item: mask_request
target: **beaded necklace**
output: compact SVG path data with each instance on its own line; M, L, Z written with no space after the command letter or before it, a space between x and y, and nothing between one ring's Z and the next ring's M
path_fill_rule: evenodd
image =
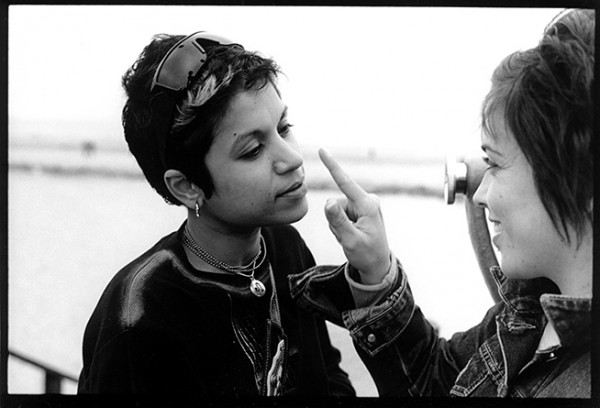
M186 224L184 229L183 238L183 243L198 257L208 264L218 269L228 272L243 276L250 279L250 290L256 297L261 297L266 293L266 289L263 283L254 277L255 271L261 267L266 258L267 252L265 242L261 234L260 241L259 251L247 265L241 266L233 266L217 259L201 247L192 237Z

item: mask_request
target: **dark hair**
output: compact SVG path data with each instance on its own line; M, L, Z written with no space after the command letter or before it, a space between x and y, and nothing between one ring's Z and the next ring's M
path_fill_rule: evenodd
M591 146L593 131L593 96L595 11L591 10L574 10L553 21L546 29L538 46L526 51L513 53L503 60L493 73L491 90L484 101L482 109L482 124L484 131L495 137L491 119L494 112L503 112L505 121L532 168L536 189L557 231L568 242L572 241L566 226L573 226L579 243L587 222L592 222L593 176L593 154Z
M196 79L189 85L187 90L178 94L172 118L156 118L162 113L153 107L150 89L156 68L170 48L185 36L157 34L144 49L134 64L127 70L122 79L122 84L128 98L123 109L122 118L126 141L150 185L161 195L166 202L181 205L166 187L163 177L167 169L178 169L192 182L202 188L205 195L209 198L214 190L212 179L205 164L205 157L212 144L216 128L226 113L232 98L240 92L252 89L260 89L270 83L277 89L275 82L280 70L274 61L237 46L214 46L206 49L207 59ZM166 120L168 124L168 135L156 135L155 123ZM166 137L166 146L162 147L159 137Z

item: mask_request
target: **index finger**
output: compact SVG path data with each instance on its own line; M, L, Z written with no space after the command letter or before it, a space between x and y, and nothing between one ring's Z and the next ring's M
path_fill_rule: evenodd
M353 201L357 201L367 195L366 191L348 175L328 152L321 148L319 151L319 157L329 172L338 187L346 197Z

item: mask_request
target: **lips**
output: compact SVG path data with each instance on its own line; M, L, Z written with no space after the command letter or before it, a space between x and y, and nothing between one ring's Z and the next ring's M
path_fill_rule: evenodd
M277 195L277 197L302 197L306 194L307 190L306 186L303 179L297 181L292 184L286 189Z
M497 234L496 234L492 237L492 241L493 245L498 249L498 251L502 250L500 248L500 242L501 234L499 233Z
M490 217L491 218L488 218L489 222L491 223L493 227L493 231L491 239L492 239L492 242L498 249L498 245L499 237L501 233L500 222Z
M501 223L500 222L494 219L491 219L490 217L489 221L492 225L497 226Z

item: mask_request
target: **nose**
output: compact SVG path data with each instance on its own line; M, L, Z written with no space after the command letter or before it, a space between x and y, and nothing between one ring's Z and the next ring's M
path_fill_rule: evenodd
M489 177L487 172L485 172L481 181L478 187L473 196L473 201L478 207L482 207L487 208L487 193L489 185Z
M296 143L291 138L287 139L278 138L278 142L276 145L274 160L274 169L277 174L284 174L295 170L299 168L303 165L303 158Z

